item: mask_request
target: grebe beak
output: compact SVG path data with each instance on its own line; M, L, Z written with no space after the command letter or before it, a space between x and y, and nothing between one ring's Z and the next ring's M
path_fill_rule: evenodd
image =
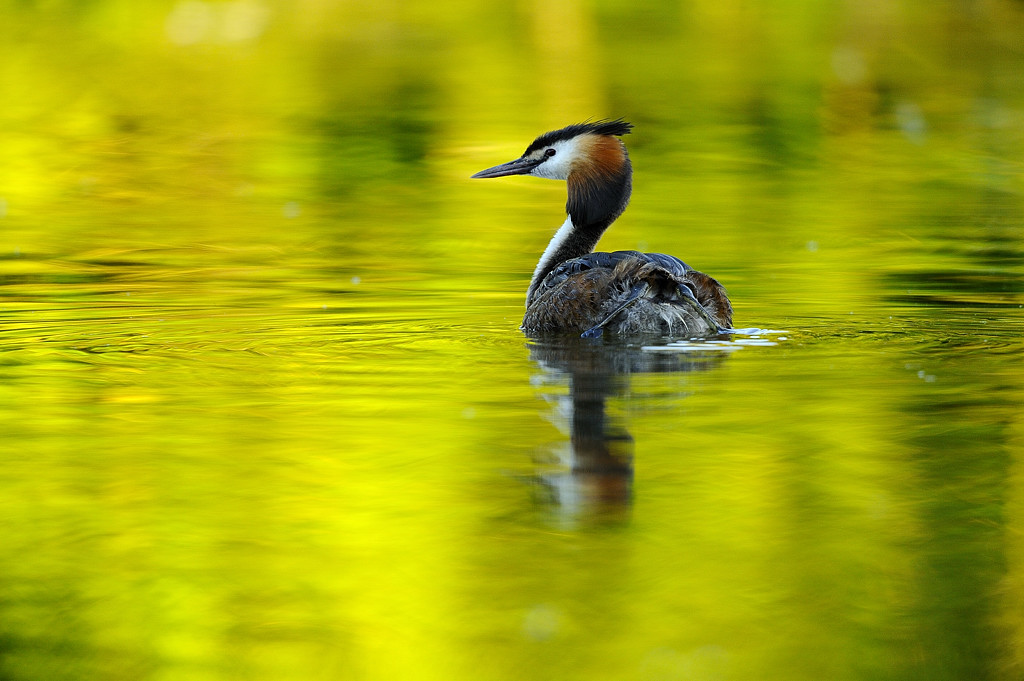
M471 178L491 178L523 174L527 174L545 160L544 158L538 159L519 158L515 160L492 167L478 172L472 175Z

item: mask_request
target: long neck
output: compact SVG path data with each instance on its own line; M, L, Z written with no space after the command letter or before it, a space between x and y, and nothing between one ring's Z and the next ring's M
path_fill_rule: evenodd
M542 281L556 267L567 260L585 255L593 251L604 232L626 208L631 192L631 166L623 148L624 163L612 174L572 172L567 179L568 188L567 217L562 226L556 231L536 266L527 294L526 305L530 305Z

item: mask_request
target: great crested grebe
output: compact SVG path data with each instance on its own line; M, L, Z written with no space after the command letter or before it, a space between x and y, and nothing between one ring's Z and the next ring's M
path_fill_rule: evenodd
M490 178L514 175L527 175L568 181L567 219L555 233L536 266L526 297L526 312L521 329L529 334L573 333L588 337L600 337L605 330L619 335L656 334L693 337L719 334L732 325L732 309L724 288L713 278L695 270L671 255L632 251L592 252L603 233L626 208L631 194L632 170L626 148L618 137L629 133L633 125L620 119L579 123L541 135L532 142L520 158L476 173L472 178Z

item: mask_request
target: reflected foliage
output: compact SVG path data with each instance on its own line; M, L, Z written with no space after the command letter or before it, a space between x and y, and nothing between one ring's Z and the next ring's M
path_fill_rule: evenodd
M0 677L13 680L607 679L1020 679L1024 674L1024 439L1020 358L1024 348L1024 52L1024 6L1013 0L957 3L717 2L336 3L320 0L0 0L0 602ZM508 178L483 187L467 178L496 159L513 158L537 132L592 118L623 116L637 125L628 142L636 174L632 205L599 247L673 253L727 286L739 327L772 329L773 346L740 337L705 352L581 345L571 351L530 343L518 330L529 272L563 215L564 186Z

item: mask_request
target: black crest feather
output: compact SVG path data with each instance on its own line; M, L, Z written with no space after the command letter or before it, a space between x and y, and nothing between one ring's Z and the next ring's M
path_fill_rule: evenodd
M561 129L544 133L533 141L523 154L525 156L536 150L550 145L556 142L571 139L582 134L591 134L617 136L629 134L634 125L630 123L620 118L613 120L600 120L569 125Z

